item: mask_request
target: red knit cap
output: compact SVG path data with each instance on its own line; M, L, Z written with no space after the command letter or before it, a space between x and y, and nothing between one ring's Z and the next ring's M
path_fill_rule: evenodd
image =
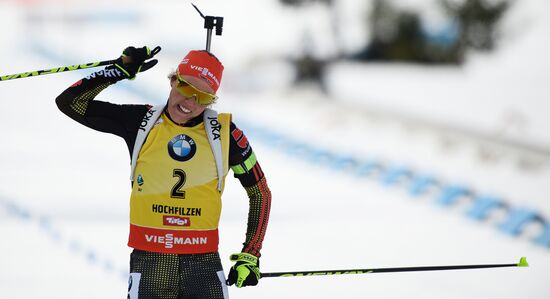
M184 58L178 66L177 72L179 76L190 76L202 79L206 83L213 89L215 94L220 86L224 67L218 59L206 51L191 50Z

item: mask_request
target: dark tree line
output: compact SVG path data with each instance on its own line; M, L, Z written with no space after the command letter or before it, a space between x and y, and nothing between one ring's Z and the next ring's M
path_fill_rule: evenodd
M376 0L372 11L368 19L369 27L372 31L372 36L368 45L353 57L360 60L403 61L423 63L444 63L459 64L463 62L466 51L472 49L487 51L495 49L498 33L498 25L510 5L509 0L503 0L499 2L482 0L466 0L460 1L440 0L439 4L456 27L455 32L451 29L441 34L447 34L446 41L432 37L423 32L420 16L416 12L398 10L387 0Z
M311 81L320 83L322 88L325 68L333 59L347 58L362 61L395 61L430 64L462 64L469 49L485 51L493 50L498 44L499 24L513 0L438 0L439 7L445 12L451 26L443 29L435 36L425 31L422 25L421 15L414 11L401 10L393 5L391 0L374 0L370 14L366 15L367 26L370 33L368 42L363 49L350 56L342 53L337 57L329 59L321 59L305 51L299 58L291 60L296 70L296 82L303 82ZM302 9L307 9L307 4L320 3L327 5L327 9L333 9L334 0L280 0L283 4Z

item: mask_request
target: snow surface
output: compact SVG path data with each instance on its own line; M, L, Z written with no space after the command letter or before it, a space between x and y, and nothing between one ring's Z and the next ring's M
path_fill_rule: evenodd
M391 115L403 115L492 134L502 126L502 114L511 109L529 124L503 137L548 147L548 59L549 2L541 0L521 1L507 23L509 36L495 55L472 55L464 68L430 68L406 65L335 65L329 75L330 96L309 88L289 89L292 73L284 58L302 50L303 34L295 25L309 28L312 16L296 21L299 12L280 7L278 1L199 1L195 3L207 14L225 16L224 36L214 37L213 46L226 67L218 111L233 111L236 124L262 126L317 147L362 158L374 158L387 164L406 165L418 172L435 174L441 180L466 184L481 193L501 196L511 205L531 208L549 217L550 169L543 158L538 168L519 168L517 156L504 154L492 159L480 159L479 146L469 140L448 142L438 130L408 127ZM263 272L329 269L474 264L514 263L526 255L531 266L526 268L263 279L257 288L230 289L231 298L549 298L550 257L548 249L530 241L541 229L535 226L517 238L509 236L494 228L504 217L498 214L484 223L465 218L466 203L447 208L434 204L433 195L412 198L403 188L382 186L376 178L362 178L311 163L250 135L250 140L266 174L273 193L272 213L261 262ZM125 247L128 231L129 157L121 139L85 128L59 113L53 101L57 94L90 71L75 72L0 82L0 94L4 102L0 124L3 141L0 150L0 298L125 298L130 248ZM96 1L92 3L68 1L26 2L0 1L0 68L2 75L111 58L128 45L162 45L159 65L130 82L122 82L100 94L99 99L122 103L163 103L168 93L166 75L189 49L204 47L202 22L186 1L160 1L148 3ZM248 203L246 195L236 180L228 177L220 229L220 251L226 271L230 266L228 255L240 249L244 236ZM340 45L348 50L358 46L359 22L340 17L351 28ZM366 9L361 1L338 1L338 11L358 15ZM329 18L326 12L319 12L318 22Z

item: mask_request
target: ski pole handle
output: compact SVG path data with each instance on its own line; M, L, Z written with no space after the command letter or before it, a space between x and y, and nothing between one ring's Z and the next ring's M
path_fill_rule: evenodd
M261 278L274 277L300 277L307 276L330 275L366 274L371 273L407 272L420 271L456 270L489 268L508 267L528 267L527 259L523 256L518 263L508 264L499 264L477 265L440 266L405 267L389 268L356 269L340 270L328 270L306 271L281 272L265 273L261 273Z
M9 75L0 75L0 81L4 81L23 78L52 74L69 71L72 71L109 65L115 64L116 60L108 60L106 61L102 61L83 64L72 65L68 66L64 66L50 69L33 71Z
M222 35L223 25L223 17L206 16L199 10L197 6L192 3L191 4L204 20L204 28L207 29L206 49L209 53L210 51L211 45L212 31L215 27L216 29L216 35Z

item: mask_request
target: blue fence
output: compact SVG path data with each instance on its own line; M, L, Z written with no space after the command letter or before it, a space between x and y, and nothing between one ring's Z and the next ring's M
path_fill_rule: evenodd
M56 226L50 217L39 214L13 200L0 196L0 208L5 210L9 216L20 220L27 225L34 225L38 227L44 236L48 237L52 243L61 247L75 255L80 257L87 261L96 268L125 281L128 279L128 269L124 268L116 269L114 261L107 257L102 256L97 249L86 245L81 240L69 236Z
M534 225L539 227L540 233L531 240L534 244L550 248L550 225L541 213L532 208L513 206L500 196L483 194L466 185L444 182L436 176L417 171L404 165L392 165L373 159L355 157L338 153L293 139L273 130L240 121L238 125L245 130L248 137L256 142L261 142L266 145L293 158L306 161L316 166L358 177L363 177L375 180L384 186L404 189L410 197L431 196L434 203L442 207L452 207L463 201L467 201L467 208L464 214L466 218L481 222L486 221L494 214L498 212L505 214L504 220L496 224L495 228L502 233L512 236L522 236L529 226Z

